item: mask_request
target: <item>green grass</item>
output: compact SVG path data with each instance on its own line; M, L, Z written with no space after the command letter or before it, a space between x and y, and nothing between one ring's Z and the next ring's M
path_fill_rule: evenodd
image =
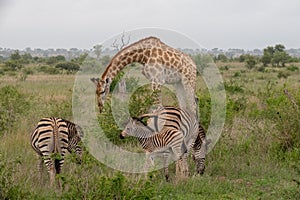
M4 131L0 132L0 199L186 199L300 199L300 148L297 134L299 134L299 111L295 110L281 90L287 87L300 107L300 75L299 71L291 72L287 79L277 79L278 70L287 70L267 68L267 72L259 72L255 70L249 70L239 63L219 63L218 68L228 64L228 70L222 70L224 81L229 84L227 95L227 114L226 123L219 141L208 155L206 170L203 176L193 176L186 179L176 180L174 176L174 163L170 167L171 183L166 183L162 170L151 172L146 179L144 174L135 174L121 173L106 166L96 160L89 154L85 152L81 166L74 163L72 155L67 155L62 175L60 177L63 183L63 191L58 191L48 186L49 180L45 170L43 180L38 180L36 165L37 159L29 143L31 132L35 127L40 118L48 116L58 116L72 120L72 92L74 80L74 75L28 75L26 81L20 81L14 76L1 76L0 89L6 86L11 86L24 96L21 100L16 97L16 101L29 102L27 107L20 107L21 111L15 112L16 121L11 123ZM125 148L140 151L136 141L130 140L125 142L117 140L120 130L111 125L111 118L108 114L101 119L109 131L109 138L116 141L116 144L125 146ZM290 138L294 143L286 149L283 148L286 140L285 134L291 135L296 138ZM200 112L209 112L208 103L202 102ZM206 89L202 88L200 94L205 100L208 95ZM202 113L206 125L208 125L210 114ZM281 112L281 119L277 116L276 112ZM190 160L190 166L193 171L193 164ZM235 72L240 72L239 76L235 76ZM199 86L204 85L199 79ZM272 82L272 87L267 85Z

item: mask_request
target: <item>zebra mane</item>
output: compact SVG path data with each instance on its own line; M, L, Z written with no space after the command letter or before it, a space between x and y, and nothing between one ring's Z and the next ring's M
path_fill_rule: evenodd
M132 118L134 121L138 121L140 123L146 128L150 131L153 132L155 132L155 130L150 127L144 122L143 122L141 118L136 117L132 117Z

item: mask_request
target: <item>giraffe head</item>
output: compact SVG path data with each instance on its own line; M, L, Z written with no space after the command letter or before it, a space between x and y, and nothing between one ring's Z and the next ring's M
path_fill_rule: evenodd
M96 86L96 94L97 102L100 113L103 111L104 104L106 97L108 94L110 90L110 86L111 82L110 78L107 78L104 80L97 78L91 78L91 80Z

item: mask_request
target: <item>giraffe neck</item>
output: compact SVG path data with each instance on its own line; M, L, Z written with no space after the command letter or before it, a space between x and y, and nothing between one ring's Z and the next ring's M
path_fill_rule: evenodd
M145 64L145 60L146 58L143 53L143 50L138 48L131 48L129 49L125 49L117 54L117 55L113 57L110 63L106 69L102 77L102 80L105 80L107 78L114 79L117 74L126 66L132 63L136 62L141 64Z
M102 80L106 80L106 78L109 78L114 79L117 74L121 70L127 65L135 62L139 63L143 65L148 61L151 51L153 47L161 44L161 41L157 38L153 37L149 37L134 43L123 49L114 56L102 76Z

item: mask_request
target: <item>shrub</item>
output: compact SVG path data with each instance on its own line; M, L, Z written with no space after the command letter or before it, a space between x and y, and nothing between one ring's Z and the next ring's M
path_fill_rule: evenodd
M60 72L60 70L56 68L51 66L44 65L40 67L37 69L40 73L41 72L48 74L53 74L51 75L55 74L59 74Z
M260 72L265 72L266 71L264 66L261 66L256 70Z
M280 78L285 78L283 79L289 78L287 77L291 75L287 72L281 71L279 71L277 77Z
M234 77L240 77L241 76L241 72L235 72L233 76Z
M231 94L239 93L243 93L244 91L244 90L243 86L240 85L235 81L230 80L228 83L228 81L224 83L225 88L226 92L233 93Z
M29 106L29 102L27 98L16 89L16 87L12 86L5 86L0 89L0 133L8 129L14 122L18 120L20 116L26 112Z
M75 72L79 70L80 68L79 64L72 62L61 62L63 63L59 63L55 66L56 68L66 70L70 72Z
M288 65L287 70L294 72L299 71L299 68L297 66L291 65L293 66L289 66Z

